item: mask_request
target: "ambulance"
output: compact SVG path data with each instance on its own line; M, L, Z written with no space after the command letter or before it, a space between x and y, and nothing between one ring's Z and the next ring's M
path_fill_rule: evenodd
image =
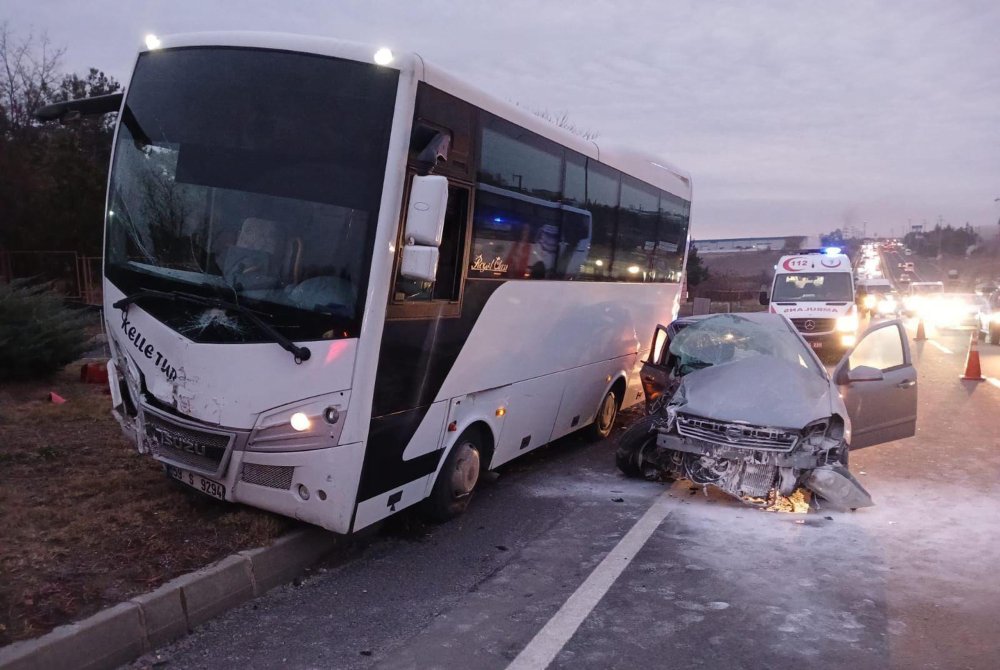
M855 345L859 322L858 310L855 303L855 291L851 260L836 247L817 250L804 250L798 254L781 257L775 267L775 274L770 293L761 293L761 303L769 305L769 312L785 315L818 354L838 355Z

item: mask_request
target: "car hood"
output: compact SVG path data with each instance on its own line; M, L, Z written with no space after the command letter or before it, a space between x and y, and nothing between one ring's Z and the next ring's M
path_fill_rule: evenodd
M776 357L757 356L695 371L684 376L678 394L683 400L679 411L705 418L731 422L744 422L755 425L799 429L813 421L829 417L832 413L831 384L815 371Z

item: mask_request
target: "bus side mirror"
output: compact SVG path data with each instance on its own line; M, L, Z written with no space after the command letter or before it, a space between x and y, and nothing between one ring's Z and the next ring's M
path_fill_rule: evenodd
M400 269L400 274L407 279L430 282L436 279L439 254L438 248L431 246L407 245L402 248L402 255Z
M413 176L406 219L405 240L407 245L419 245L437 247L441 244L448 197L448 182L446 177L435 175Z

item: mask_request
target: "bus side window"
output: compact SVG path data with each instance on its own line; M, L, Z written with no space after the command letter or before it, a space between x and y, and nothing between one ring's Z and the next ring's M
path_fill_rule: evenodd
M461 186L450 185L442 240L439 250L439 258L436 276L434 282L422 282L403 277L397 272L393 296L394 302L411 303L415 302L444 301L454 302L459 300L469 213L469 189Z

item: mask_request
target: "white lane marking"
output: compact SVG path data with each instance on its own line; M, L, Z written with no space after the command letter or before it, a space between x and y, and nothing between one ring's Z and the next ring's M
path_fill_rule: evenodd
M947 354L953 354L954 352L946 347L945 347L934 340L930 339L928 342L944 353Z
M995 378L991 377L985 377L986 381L998 388L1000 388L1000 379Z
M542 670L547 667L570 639L586 618L672 510L668 491L665 491L635 524L512 662L506 670Z

